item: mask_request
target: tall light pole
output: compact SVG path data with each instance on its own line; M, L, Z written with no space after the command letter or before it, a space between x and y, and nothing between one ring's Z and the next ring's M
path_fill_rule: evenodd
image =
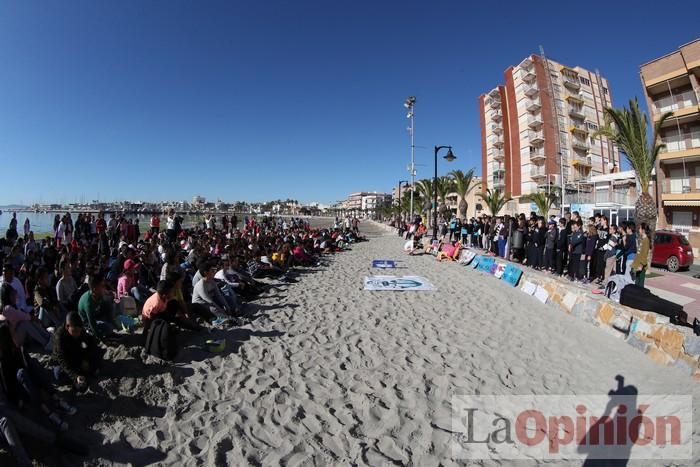
M415 180L416 171L415 170L415 151L414 128L415 130L414 121L414 108L416 100L416 96L409 96L404 103L404 107L408 109L407 119L408 117L410 120L410 126L409 130L411 141L411 164L409 169L411 177L411 183L410 214L411 222L414 214L414 202Z
M453 154L451 146L446 146L443 145L439 146L434 146L434 175L433 184L434 188L433 211L433 240L437 240L437 196L438 192L437 187L437 179L438 175L437 166L437 156L440 149L447 148L448 150L447 154L443 157L446 161L451 162L455 160L456 156Z

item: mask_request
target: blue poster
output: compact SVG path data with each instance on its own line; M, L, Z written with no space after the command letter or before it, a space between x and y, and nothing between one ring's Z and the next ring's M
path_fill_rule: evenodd
M385 269L396 268L396 265L394 260L373 260L372 263L372 267L375 268L381 268Z

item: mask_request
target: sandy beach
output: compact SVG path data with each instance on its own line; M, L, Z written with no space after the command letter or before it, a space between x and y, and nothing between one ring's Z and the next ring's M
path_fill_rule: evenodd
M315 466L336 465L471 465L453 457L450 448L450 398L457 394L606 394L615 387L615 376L621 374L643 394L697 394L696 384L675 369L660 367L635 349L596 328L541 303L504 284L454 263L446 264L426 256L407 256L400 250L404 241L367 222L361 228L371 241L354 245L352 251L331 256L322 267L302 270L297 283L283 286L248 306L258 316L244 328L214 334L227 339L227 348L222 354L211 354L195 347L205 337L189 336L191 347L180 353L174 364L161 364L134 345L110 349L103 379L95 391L77 399L81 412L69 421L92 446L93 456L84 465L206 465L217 466L262 465ZM363 276L382 273L369 267L372 259L400 259L398 273L423 275L438 287L436 292L370 292L362 290ZM509 461L483 461L479 465L514 465ZM630 461L629 465L661 465L652 461ZM582 460L572 460L569 465L580 465Z

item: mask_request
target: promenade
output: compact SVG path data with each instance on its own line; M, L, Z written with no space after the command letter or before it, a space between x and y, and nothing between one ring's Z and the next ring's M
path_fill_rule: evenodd
M114 364L100 387L113 402L111 414L87 422L87 439L95 440L95 463L160 463L168 465L467 465L451 453L451 397L458 394L507 395L521 394L556 395L589 394L605 396L616 387L616 375L621 375L642 394L688 394L698 397L697 384L675 369L658 366L637 350L597 328L543 304L517 290L455 263L439 263L429 256L405 256L401 239L367 222L361 228L371 241L354 245L352 251L331 257L328 266L304 271L298 282L248 305L257 317L251 324L227 334L227 350L215 356L191 347L180 354L172 368L139 364L129 350L110 349ZM362 290L363 276L383 273L370 267L372 259L399 259L399 268L389 274L426 276L438 289L432 292L371 292ZM631 461L629 465L660 465L658 461ZM530 462L505 462L509 465L534 465ZM504 465L493 459L480 465ZM564 465L582 465L580 458Z

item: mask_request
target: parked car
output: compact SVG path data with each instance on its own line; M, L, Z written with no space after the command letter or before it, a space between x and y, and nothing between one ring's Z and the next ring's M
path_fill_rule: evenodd
M655 232L652 260L653 265L665 265L670 272L675 272L682 268L686 268L693 264L694 258L692 248L686 237L681 233L673 231L664 230L660 230Z

